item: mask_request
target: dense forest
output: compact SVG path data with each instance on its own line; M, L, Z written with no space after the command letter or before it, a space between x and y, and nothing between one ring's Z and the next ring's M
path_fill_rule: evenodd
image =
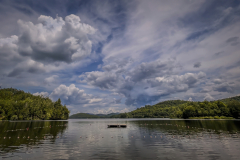
M240 96L235 96L237 97L228 98L220 100L214 101L192 102L188 101L176 100L172 100L161 102L152 106L148 105L146 105L146 106L127 113L122 113L118 115L114 115L110 117L113 118L186 118L184 119L191 118L198 118L213 119L211 118L218 119L223 119L240 118Z
M23 91L11 88L6 88L4 89L0 89L0 120L53 120L68 119L70 113L66 106L61 104L61 100L59 99L55 102L54 102L50 99L47 97L39 96L35 96L30 93L26 93Z

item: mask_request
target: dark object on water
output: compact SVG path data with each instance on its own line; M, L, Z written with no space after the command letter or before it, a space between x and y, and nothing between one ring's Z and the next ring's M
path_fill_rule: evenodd
M126 128L128 126L125 124L115 124L111 125L108 125L108 128Z

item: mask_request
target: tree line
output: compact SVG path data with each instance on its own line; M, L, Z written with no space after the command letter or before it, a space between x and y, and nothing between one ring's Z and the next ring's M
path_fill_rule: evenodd
M147 105L144 107L138 108L135 110L127 113L123 113L116 115L114 115L110 118L185 118L183 119L192 118L197 118L199 117L209 119L207 118L223 119L236 118L240 118L240 96L236 96L236 97L224 99L222 100L213 101L193 102L178 100L172 100L161 102L157 104L150 106L152 105Z
M50 98L41 96L35 96L30 93L25 93L24 91L11 88L7 88L3 89L0 89L0 120L59 120L68 119L70 111L68 110L66 106L61 104L61 100L59 99L55 102L53 102Z

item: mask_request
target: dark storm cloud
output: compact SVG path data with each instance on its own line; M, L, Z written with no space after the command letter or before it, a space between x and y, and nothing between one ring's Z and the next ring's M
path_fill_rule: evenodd
M199 68L201 66L201 62L196 62L193 67L195 68Z

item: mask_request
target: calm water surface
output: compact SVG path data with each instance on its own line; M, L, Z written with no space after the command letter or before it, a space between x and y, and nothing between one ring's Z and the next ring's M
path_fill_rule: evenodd
M155 159L205 159L239 159L240 155L240 121L236 120L181 120L159 119L77 119L79 120L57 121L20 121L14 122L4 121L0 121L0 159L87 159ZM127 124L127 128L107 128L107 124Z

